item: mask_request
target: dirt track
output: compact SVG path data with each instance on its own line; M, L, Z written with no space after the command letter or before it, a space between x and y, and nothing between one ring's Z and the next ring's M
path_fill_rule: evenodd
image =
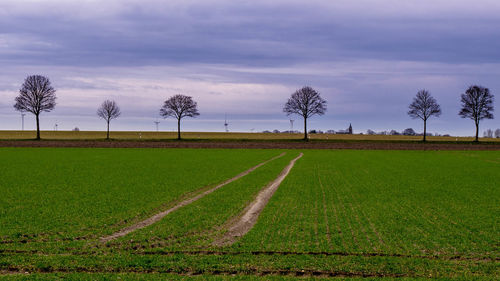
M230 183L242 177L247 175L253 171L269 162L281 157L287 153L281 153L281 154L263 162L241 173L236 176L225 181L216 186L193 197L180 202L173 207L165 211L158 213L147 219L122 229L108 236L103 237L99 240L104 243L126 235L134 231L148 226L157 222L167 215L177 210L182 207L192 203L205 196Z
M247 206L240 217L229 225L228 230L222 237L214 242L214 245L219 246L230 245L234 243L238 237L245 235L255 224L260 214L281 183L287 176L297 160L303 156L302 152L297 157L290 161L290 162L282 171L275 180L261 190L254 201Z
M185 141L82 141L78 140L72 141L55 140L27 141L20 141L0 140L0 147L72 147L95 148L217 148L272 149L363 149L386 150L500 150L500 144L448 143L443 143L389 142L357 141L347 142L333 142L321 141L301 142L271 141Z

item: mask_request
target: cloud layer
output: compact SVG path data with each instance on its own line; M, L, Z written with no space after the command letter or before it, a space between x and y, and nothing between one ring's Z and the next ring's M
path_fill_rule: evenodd
M303 85L312 85L329 101L328 115L312 120L312 128L327 129L342 129L352 122L356 131L414 128L419 129L420 123L406 117L407 105L420 88L428 88L443 106L443 116L429 124L432 131L463 135L473 134L473 123L458 118L459 95L469 84L478 83L490 88L494 94L500 87L500 17L500 2L496 1L374 1L64 1L6 1L0 2L0 129L19 129L19 114L12 109L13 98L26 75L34 73L48 75L58 90L58 105L55 111L43 117L42 128L51 128L56 120L64 130L78 125L81 129L100 129L102 125L95 115L95 109L103 99L112 98L122 105L123 116L116 121L115 128L125 130L151 130L161 104L166 97L178 93L192 95L198 102L202 114L199 119L186 122L187 130L223 130L223 117L226 112L232 118L231 129L241 131L271 129L288 130L288 117L281 113L281 107L292 92ZM486 121L484 127L500 127L496 121ZM161 126L169 130L172 125L166 120Z

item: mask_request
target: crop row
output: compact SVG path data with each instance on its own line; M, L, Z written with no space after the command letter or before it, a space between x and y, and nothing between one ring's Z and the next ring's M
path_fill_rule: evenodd
M184 149L176 150L142 149L69 149L1 148L2 160L0 166L0 235L0 239L18 241L34 239L69 239L88 236L95 237L115 231L124 225L151 215L186 194L195 192L201 188L219 183L280 153L269 150L194 150Z
M278 251L366 253L380 253L398 255L423 255L483 257L488 256L498 257L500 204L498 179L499 165L485 161L483 157L498 157L499 153L487 152L483 153L475 152L478 157L467 157L465 152L332 151L324 152L307 152L268 204L255 228L234 247L238 249Z

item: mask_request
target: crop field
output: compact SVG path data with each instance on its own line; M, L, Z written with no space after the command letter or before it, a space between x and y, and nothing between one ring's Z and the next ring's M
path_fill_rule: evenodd
M182 137L187 140L215 140L219 141L224 140L299 140L303 138L303 133L245 133L231 132L227 133L223 132L182 132ZM422 136L386 135L376 135L354 134L350 135L336 134L309 134L310 139L315 140L348 141L421 141ZM117 140L173 140L177 138L177 132L128 131L110 131L110 138ZM106 138L106 132L102 131L41 131L41 138L48 140L97 140ZM34 139L36 136L36 131L0 131L0 140L13 140ZM459 142L470 142L474 140L474 137L434 136L428 136L428 141ZM484 142L500 142L500 138L479 138Z
M347 278L451 278L492 280L500 277L500 151L388 151L366 150L182 149L0 148L0 279L15 280L26 278L102 280L115 279L150 280L226 280L275 280L336 277ZM276 191L268 197L256 214L251 207L276 181L279 175L283 180ZM232 227L241 220L247 224L245 231L234 235L229 243L220 243L224 237L234 232ZM248 214L258 217L255 224L245 220Z

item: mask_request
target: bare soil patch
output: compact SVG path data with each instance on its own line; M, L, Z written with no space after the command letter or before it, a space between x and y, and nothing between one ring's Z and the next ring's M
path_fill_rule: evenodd
M0 140L0 147L71 147L94 148L222 148L245 149L359 149L382 150L500 150L500 144L492 143L446 143L432 142L428 143L412 142L354 141L339 142L331 141L312 141L308 142L294 141L231 141L222 141L218 140L206 141L193 141L189 140L181 141L129 141L113 140L109 141L95 140L43 140L39 141L31 140Z
M70 273L86 273L90 274L103 273L108 273L115 274L119 273L152 274L174 274L180 276L184 276L188 277L205 275L218 276L253 276L257 277L274 276L307 277L390 277L394 278L399 277L412 277L415 275L373 272L332 271L302 269L268 269L249 267L244 270L238 269L211 269L199 270L188 268L181 269L161 268L150 267L146 269L142 267L122 267L113 269L85 267L79 267L75 269L71 268L49 266L41 268L26 269L17 265L5 273L1 270L0 275L25 274L42 274L59 273L63 274ZM164 279L168 279L167 275Z
M267 186L261 190L254 201L247 206L240 217L228 225L228 231L220 238L215 241L213 245L219 246L232 245L236 240L236 239L246 234L255 224L260 214L281 183L287 176L297 160L303 156L302 152L297 157L292 160L283 170L277 178Z
M151 217L147 219L132 225L124 228L119 231L107 236L101 238L100 241L104 243L126 235L134 231L148 226L157 222L167 215L181 208L182 207L192 203L201 198L232 182L242 177L247 175L256 169L272 161L285 155L285 152L279 155L274 157L259 164L241 173L236 176L225 181L216 186L197 195L191 198L184 200L177 204L173 207L169 209L156 214Z

